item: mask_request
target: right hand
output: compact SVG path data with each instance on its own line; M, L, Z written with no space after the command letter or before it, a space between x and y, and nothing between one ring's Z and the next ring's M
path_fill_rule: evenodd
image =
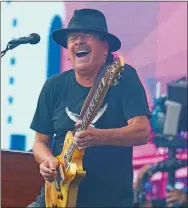
M51 157L47 159L39 165L41 175L45 178L44 179L50 182L54 181L55 177L56 179L57 173L56 169L58 166L58 161L56 157Z

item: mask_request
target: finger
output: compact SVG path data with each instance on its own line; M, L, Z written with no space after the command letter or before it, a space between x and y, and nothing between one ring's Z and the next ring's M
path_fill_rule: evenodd
M77 138L82 138L86 137L91 133L87 130L84 130L80 132L76 132L75 135Z
M43 167L40 169L42 171L40 172L47 173L51 174L53 171L49 168Z
M77 147L78 145L79 144L80 144L82 140L83 139L78 138L75 136L74 135L72 142L73 140L73 142Z
M91 147L92 145L88 143L83 143L85 144L82 144L79 146L78 147L79 150L85 150L87 148Z
M54 178L58 175L56 174L54 174L50 173L52 174L48 173L44 173L41 175L45 178Z
M175 196L172 196L167 198L167 202L169 203L173 202L177 200Z
M45 161L39 165L42 167L50 168L50 166L48 160Z
M79 147L88 146L88 143L89 145L92 141L92 138L89 134L88 136L82 139L76 138L78 137L74 138L74 143Z
M49 160L49 165L51 170L54 171L55 171L58 165L57 161L55 159L53 160Z
M39 167L41 171L48 173L49 172L50 173L51 172L49 164L47 162L43 162L42 165L41 163Z
M81 120L77 120L79 121L74 125L77 126L81 125L82 121Z
M46 166L41 166L43 167L40 167L40 173L43 174L43 173L50 174L55 174L58 172L56 170L54 171L49 168L44 167Z
M83 139L83 143L85 143L89 142L93 140L93 136L92 138L91 134L90 134Z
M94 138L90 135L92 134L90 134L85 137L84 137L81 138L76 136L72 139L77 143L82 143L87 142L92 140Z
M175 193L171 191L172 192L168 192L167 195L167 197L171 197L175 195Z

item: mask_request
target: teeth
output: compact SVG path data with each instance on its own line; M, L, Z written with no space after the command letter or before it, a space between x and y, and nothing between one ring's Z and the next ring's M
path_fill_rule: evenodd
M76 56L78 57L82 57L88 55L89 53L89 52L84 50L80 50L76 52Z
M81 50L79 51L75 52L77 53L87 53L87 51Z

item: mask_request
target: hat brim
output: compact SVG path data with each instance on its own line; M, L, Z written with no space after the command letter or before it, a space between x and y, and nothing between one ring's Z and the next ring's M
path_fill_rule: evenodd
M97 33L102 35L109 43L109 50L110 52L114 52L120 49L121 45L121 41L115 35L105 32L96 30L86 29L61 29L54 31L52 34L52 36L55 42L65 48L67 48L67 35L72 32L77 32L84 31Z

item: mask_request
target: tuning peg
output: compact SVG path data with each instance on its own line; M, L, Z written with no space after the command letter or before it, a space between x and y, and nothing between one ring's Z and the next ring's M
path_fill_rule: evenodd
M114 86L118 84L119 82L116 78L113 83Z
M114 79L114 85L118 84L117 83L117 79Z
M121 77L121 73L119 73L118 76L119 80Z

